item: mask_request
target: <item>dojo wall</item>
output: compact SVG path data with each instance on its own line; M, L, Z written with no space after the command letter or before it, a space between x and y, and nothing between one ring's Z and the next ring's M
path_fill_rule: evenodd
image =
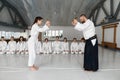
M0 25L0 31L8 31L13 32L11 31L16 32L23 32L25 30L22 29L13 27L3 26Z
M78 39L80 39L82 36L83 38L82 33L83 32L80 32L76 30L75 30L73 26L51 26L50 29L53 30L63 30L63 35L62 40L65 36L66 38L67 36L68 40L72 40L74 37ZM46 37L42 36L42 40L43 39ZM49 40L54 40L54 38L53 38Z
M113 42L113 37L114 33L113 30L114 32L113 28L109 28L111 29L107 29L106 28L105 33L104 37L105 35L104 40L107 42ZM120 22L119 22L116 33L116 38L117 48L120 48ZM96 31L98 38L99 41L98 41L100 45L102 41L102 27L101 26L97 26L96 29Z
M98 38L98 43L101 44L102 40L102 27L100 26L98 26L94 29L96 29L96 33Z
M116 40L117 42L117 47L120 48L120 21L119 24L117 28Z

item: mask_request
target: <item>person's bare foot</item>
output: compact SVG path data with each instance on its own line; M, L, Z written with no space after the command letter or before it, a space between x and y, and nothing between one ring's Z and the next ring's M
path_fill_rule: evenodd
M33 65L33 66L30 67L30 70L33 71L37 71L39 68Z
M39 68L40 67L34 66L33 66L37 71Z
M37 69L33 67L30 67L31 72L32 71L36 71Z

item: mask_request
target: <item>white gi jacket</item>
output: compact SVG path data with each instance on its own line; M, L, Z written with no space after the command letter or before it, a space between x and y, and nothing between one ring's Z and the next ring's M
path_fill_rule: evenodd
M12 52L16 53L15 52L17 47L16 41L9 41L8 44L7 48L8 52L14 54Z
M69 43L67 42L62 42L62 51L65 52L67 51L68 53L69 49Z
M43 46L42 47L43 53L51 53L52 51L51 46L51 42L43 42Z
M77 52L78 50L78 43L76 42L72 42L71 45L71 52Z
M54 41L52 44L53 49L52 49L54 53L60 53L61 49L62 50L61 46L61 42L59 41Z
M38 39L39 32L43 32L49 29L47 25L45 25L45 26L41 28L35 23L36 24L33 24L31 31L31 36L28 40L28 49L29 55L28 66L33 66L36 58L36 55L37 51L36 51Z
M7 42L5 41L0 41L0 52L1 50L0 54L4 54L6 52L7 46Z
M25 49L25 42L23 40L22 42L18 42L17 45L17 50L20 51L24 51Z

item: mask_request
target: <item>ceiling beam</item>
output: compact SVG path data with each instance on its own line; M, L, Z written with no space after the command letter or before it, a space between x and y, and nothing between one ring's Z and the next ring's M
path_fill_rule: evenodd
M104 3L106 0L101 0L94 8L94 10L93 8L88 18L92 17L95 12L97 8L102 7Z
M0 13L4 7L3 3L2 6L0 8Z
M10 9L7 7L9 13L13 23L14 25L14 21L15 22L12 14Z
M102 5L102 9L107 17L108 16L109 16L108 12L107 11L104 6L105 5Z
M7 1L5 0L1 0L1 1L4 5L5 6L9 8L19 17L21 22L23 25L23 26L27 28L27 25L22 17L16 8Z
M112 0L110 0L110 10L111 14L109 15L113 16L114 14L114 1Z
M117 17L120 11L120 1L118 5L118 6L114 15L115 19L117 19Z
M95 16L95 24L96 24L98 17L100 9L100 6L97 10L97 12Z

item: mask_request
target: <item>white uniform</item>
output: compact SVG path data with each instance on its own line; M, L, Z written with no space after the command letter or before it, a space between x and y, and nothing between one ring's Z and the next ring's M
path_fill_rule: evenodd
M48 54L52 52L51 47L51 42L43 42L43 46L42 47L43 53L44 53Z
M77 54L78 52L78 43L76 42L72 42L71 45L71 54L75 54L73 53Z
M61 51L61 42L59 41L54 41L52 44L52 49L54 54L59 54Z
M42 51L42 46L41 41L38 41L37 44L37 49L36 47L37 51L36 49L37 52L35 53L40 54Z
M73 28L79 31L82 31L85 39L86 40L90 38L95 35L95 28L93 22L88 19L84 24L82 24L78 22L76 26Z
M68 54L69 50L69 43L67 42L62 42L62 50L63 54Z
M17 44L17 52L18 50L17 54L25 54L25 42L23 41L20 42L20 40Z
M0 41L0 54L5 54L6 52L7 46L7 42L5 41Z
M16 41L9 41L8 43L7 50L7 54L15 54L17 46Z
M86 42L80 42L79 45L79 53L84 53L85 43Z
M33 66L36 58L36 50L37 46L36 45L38 41L38 38L39 32L43 32L49 29L46 25L42 28L41 28L36 24L35 23L32 27L31 32L31 36L28 41L28 49L29 55L28 66Z

